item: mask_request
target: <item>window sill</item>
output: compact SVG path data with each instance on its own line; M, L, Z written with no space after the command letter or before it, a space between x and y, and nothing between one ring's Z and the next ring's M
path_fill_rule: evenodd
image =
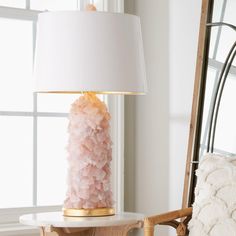
M31 235L39 235L39 229L36 227L30 226L26 226L19 223L14 223L16 224L1 224L0 227L0 236L16 236Z

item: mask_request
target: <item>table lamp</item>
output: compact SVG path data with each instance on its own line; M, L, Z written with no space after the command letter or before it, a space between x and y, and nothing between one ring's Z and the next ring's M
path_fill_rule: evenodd
M34 69L34 75L36 87L36 92L45 93L78 93L82 95L72 104L69 116L69 125L68 130L69 134L68 151L68 187L63 210L64 216L102 216L115 214L110 181L111 171L110 166L112 158L112 143L109 131L110 127L110 115L106 106L95 94L144 94L146 90L146 81L145 66L140 23L140 19L136 16L126 14L89 11L62 11L60 12L46 12L39 14L37 28L36 49Z

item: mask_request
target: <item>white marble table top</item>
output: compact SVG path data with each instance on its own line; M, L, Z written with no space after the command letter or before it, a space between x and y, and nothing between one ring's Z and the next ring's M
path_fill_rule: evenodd
M119 213L113 216L99 217L64 217L62 212L44 212L46 213L41 213L22 215L19 219L20 223L26 225L42 227L52 226L55 227L71 228L90 227L103 227L116 226L128 224L134 224L140 221L143 221L144 217L144 215L137 213L129 213L127 212Z

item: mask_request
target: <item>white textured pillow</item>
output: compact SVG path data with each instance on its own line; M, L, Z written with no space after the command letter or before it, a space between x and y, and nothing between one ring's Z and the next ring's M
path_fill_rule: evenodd
M197 177L197 185L195 189L195 201L193 205L193 215L191 220L189 223L190 236L236 236L236 157L226 157L214 154L206 154L204 158L200 161L199 167L196 173Z

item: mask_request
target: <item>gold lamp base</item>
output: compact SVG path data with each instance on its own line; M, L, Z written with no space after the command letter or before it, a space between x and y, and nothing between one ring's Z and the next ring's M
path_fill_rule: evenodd
M87 209L72 209L63 208L63 214L64 216L79 217L89 217L106 216L110 216L115 214L115 209L113 208L105 208Z

